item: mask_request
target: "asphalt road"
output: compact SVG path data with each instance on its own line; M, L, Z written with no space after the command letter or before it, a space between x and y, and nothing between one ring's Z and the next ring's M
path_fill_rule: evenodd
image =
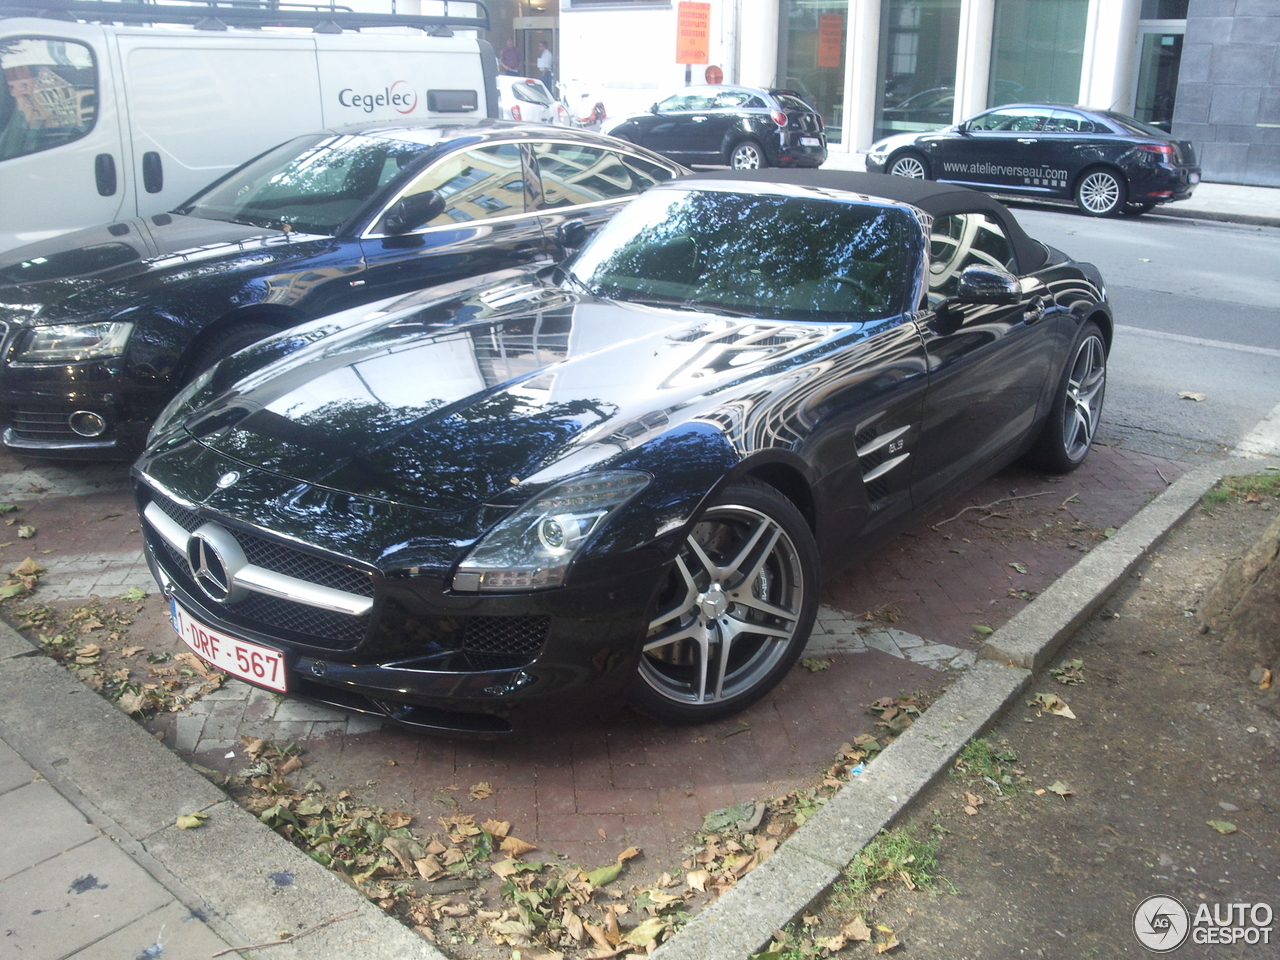
M1030 234L1078 259L1095 262L1106 279L1118 326L1110 362L1108 392L1100 441L1152 455L1194 463L1218 459L1230 450L1280 403L1280 280L1275 265L1280 262L1280 229L1209 223L1156 216L1094 220L1071 211L1014 205L1019 219ZM1204 394L1202 402L1178 397L1182 391Z

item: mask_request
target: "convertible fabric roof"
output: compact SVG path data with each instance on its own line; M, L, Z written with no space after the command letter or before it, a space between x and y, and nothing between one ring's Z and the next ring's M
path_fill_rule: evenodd
M788 184L804 187L838 190L912 204L935 217L961 213L978 212L988 215L1002 224L1014 248L1021 273L1028 273L1040 268L1048 258L1044 245L1028 236L1007 208L987 195L965 187L885 174L813 169L768 168L763 170L720 170L699 172L681 179L680 183L692 186L697 180L733 181L748 183Z

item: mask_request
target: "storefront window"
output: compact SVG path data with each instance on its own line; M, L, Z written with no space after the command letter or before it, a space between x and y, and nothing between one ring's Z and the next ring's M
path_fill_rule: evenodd
M997 0L996 4L988 98L988 107L1017 102L1048 102L1076 103L1079 97L1085 31L1089 0Z
M894 133L935 129L949 125L953 116L955 73L961 5L960 0L888 0L884 3L881 24L878 105L874 137L878 138Z
M778 85L796 92L823 116L828 143L842 142L843 83L848 12L848 0L780 0Z

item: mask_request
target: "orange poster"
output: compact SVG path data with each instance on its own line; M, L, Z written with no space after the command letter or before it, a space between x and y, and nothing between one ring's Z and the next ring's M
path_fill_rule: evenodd
M709 62L709 41L711 4L703 2L679 2L678 7L676 62L684 64L705 64Z
M820 68L840 68L844 43L844 17L840 14L820 14L819 21L817 56L816 66Z

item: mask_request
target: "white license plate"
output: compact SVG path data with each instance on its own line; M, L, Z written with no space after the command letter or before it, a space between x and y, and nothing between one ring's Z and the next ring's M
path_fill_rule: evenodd
M808 147L817 147L821 146L821 141L819 138L807 137L802 137L800 140L800 145Z
M171 617L173 625L182 640L194 653L220 670L254 684L287 693L285 658L282 652L229 636L202 623L171 598Z

